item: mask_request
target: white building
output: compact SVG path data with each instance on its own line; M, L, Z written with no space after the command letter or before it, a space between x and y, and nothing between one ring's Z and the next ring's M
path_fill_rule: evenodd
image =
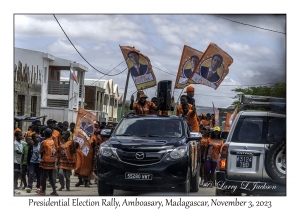
M119 96L118 85L113 83L113 79L107 80L86 79L84 80L85 90L85 109L89 110L99 117L103 122L105 120L107 123L108 121L115 122L117 121L117 116L118 102Z
M54 119L60 122L66 121L71 122L76 122L78 108L81 107L95 114L98 118L107 121L117 121L117 107L119 95L118 90L118 86L114 84L112 79L108 80L85 79L85 74L88 70L88 68L76 62L56 57L47 53L19 48L15 48L14 52L15 74L15 116L22 115L29 116L33 111L32 105L26 104L35 99L37 104L35 114L39 116L47 115L46 119ZM29 74L30 78L26 80L34 80L30 86L31 88L29 93L29 85L23 84L25 79ZM74 81L72 74L70 70L72 68L78 80L78 83ZM27 95L22 92L22 87L28 87ZM27 123L22 130L27 130ZM19 68L23 71L20 78L20 72ZM34 99L31 95L31 92L35 94ZM22 67L18 67L22 62Z
M17 67L20 61L24 67L25 63L29 68L23 71L28 71L29 75L34 71L36 75L37 84L41 84L40 115L47 115L47 119L54 119L58 121L76 122L78 107L83 107L84 99L84 80L85 74L88 70L88 68L74 61L59 58L47 53L19 48L15 48L14 53L14 62ZM60 82L60 78L63 71L69 76L69 81ZM78 79L78 84L72 78L70 68L72 68ZM29 70L31 66L33 70Z

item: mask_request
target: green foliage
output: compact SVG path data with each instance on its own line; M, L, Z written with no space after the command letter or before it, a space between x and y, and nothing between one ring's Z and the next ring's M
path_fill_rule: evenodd
M133 111L130 110L130 103L126 102L125 105L124 109L124 113L123 114L125 115Z
M258 86L256 87L254 86L246 88L236 88L231 91L235 91L237 94L234 98L235 99L237 99L231 104L234 105L239 105L239 103L238 98L239 100L238 94L241 94L242 93L246 95L250 95L267 96L277 97L282 98L286 98L286 83L276 83L275 85L271 87L263 86Z

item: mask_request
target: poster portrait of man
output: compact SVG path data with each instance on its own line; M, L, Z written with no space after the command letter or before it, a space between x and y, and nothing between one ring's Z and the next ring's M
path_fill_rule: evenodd
M183 75L187 78L189 78L192 72L193 72L197 65L199 61L199 57L196 55L192 55L194 56L190 56L192 57L186 62L182 71L183 71L182 74L183 72L182 76Z
M224 73L223 58L222 56L218 54L214 54L212 57L203 61L200 67L200 73L203 78L213 83L217 83L219 81L223 74Z
M145 75L148 71L148 62L144 57L139 55L138 53L134 51L130 51L128 54L128 61L127 61L129 66L132 66L129 70L132 76L133 77L137 77L143 75ZM131 64L129 63L132 62Z

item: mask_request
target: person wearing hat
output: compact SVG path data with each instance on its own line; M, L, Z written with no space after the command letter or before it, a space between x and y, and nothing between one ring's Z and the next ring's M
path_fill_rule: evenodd
M187 93L187 102L192 105L195 104L195 99L193 98L194 96L194 87L190 86L188 86L185 91L184 93Z
M206 179L204 185L203 183L203 187L207 187L208 183L210 183L210 187L212 187L214 183L215 179L215 173L217 166L220 152L221 153L223 145L224 144L220 136L220 133L221 129L219 126L215 126L213 130L214 130L210 137L205 144L206 150L203 155L207 157L206 158L204 165L205 170L205 175Z
M151 110L153 109L155 111L159 110L159 107L161 106L157 106L152 102L145 100L149 97L146 95L145 95L143 91L139 91L137 94L137 99L139 96L139 98L138 102L134 103L134 97L132 94L131 99L130 110L135 110L137 115L146 114L144 115L149 115ZM161 99L160 102L161 105L163 103L163 99Z

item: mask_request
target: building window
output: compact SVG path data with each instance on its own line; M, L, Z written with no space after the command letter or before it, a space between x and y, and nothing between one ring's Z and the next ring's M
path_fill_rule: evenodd
M36 116L37 101L37 96L32 96L31 99L31 117Z
M52 99L48 99L47 102L47 106L50 107L55 107L64 108L68 108L68 102L70 101L66 100L62 100Z
M18 95L17 108L17 114L18 116L22 116L24 115L25 99L25 95Z
M114 107L117 108L117 100L115 100L115 102Z
M114 106L114 99L112 98L110 98L110 106Z

